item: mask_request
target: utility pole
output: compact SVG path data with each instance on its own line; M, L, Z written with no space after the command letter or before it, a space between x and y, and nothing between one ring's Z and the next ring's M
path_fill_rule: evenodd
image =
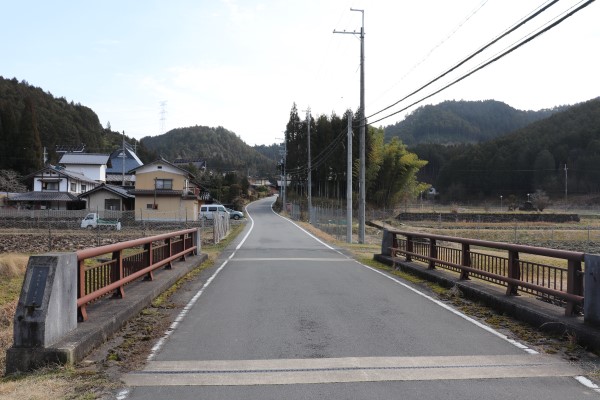
M284 192L283 190L284 195L283 197L284 207L287 207L287 174L286 170L287 158L287 137L284 133L284 155L283 160L284 180ZM284 208L286 212L287 212L287 208Z
M349 110L347 113L347 169L346 176L347 180L346 195L346 217L347 225L346 227L347 243L352 243L352 213L353 209L352 192L352 114Z
M360 161L359 166L359 204L358 208L359 228L358 235L359 243L364 243L365 239L365 216L366 190L365 171L366 167L365 162L365 131L367 124L365 116L365 90L364 67L364 10L350 8L350 11L354 11L361 12L362 16L362 23L359 35L361 44L360 61L360 116L359 139L359 157ZM333 30L333 33L355 34L359 33L354 31L351 32Z
M161 135L165 133L165 127L166 113L166 109L167 101L166 100L160 102L160 130L159 134Z
M312 175L311 156L310 133L310 124L311 120L310 109L309 107L306 112L307 112L307 125L308 155L308 185L307 189L308 195L308 203L309 223L312 224L313 222L312 198Z
M281 178L281 187L282 209L287 213L286 204L287 183L286 170L287 144L287 135L284 130L284 146L283 150L280 150L281 162L282 173Z
M125 133L123 130L122 141L122 151L121 155L122 159L122 187L125 187L125 160L126 156L125 151Z

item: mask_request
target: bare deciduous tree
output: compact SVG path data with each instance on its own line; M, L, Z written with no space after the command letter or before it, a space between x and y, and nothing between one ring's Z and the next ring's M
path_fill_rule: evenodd
M22 176L13 170L0 170L0 192L23 192L27 191L26 186L21 182Z

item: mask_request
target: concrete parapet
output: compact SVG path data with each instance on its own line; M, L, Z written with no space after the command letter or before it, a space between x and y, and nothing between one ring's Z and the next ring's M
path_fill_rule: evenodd
M7 353L7 372L12 372L18 370L28 370L42 364L61 361L39 350L50 347L77 327L77 257L75 253L52 253L43 255L30 257L14 319L13 346Z
M585 267L584 276L584 299L585 297L584 308L585 322L596 326L600 326L600 255L592 255L586 254L584 260Z
M19 371L25 371L49 364L75 364L113 335L132 318L150 304L152 300L174 284L186 274L204 262L207 258L206 254L189 257L184 261L174 263L173 268L156 270L153 281L137 281L127 286L127 296L122 299L106 297L99 300L90 305L87 310L90 317L88 321L77 323L77 261L76 254L53 254L41 256L56 260L57 266L64 261L69 267L58 267L53 276L50 272L46 278L47 284L53 283L52 289L45 289L43 297L51 297L67 291L64 285L70 285L71 278L75 280L74 297L68 296L69 305L60 302L67 301L62 294L62 300L48 300L52 306L48 308L51 312L44 312L47 318L43 319L37 317L43 312L33 307L33 315L27 315L32 305L27 300L36 279L41 282L45 272L33 271L32 266L38 266L38 257L29 264L15 319L15 332L14 345L7 352L6 373L10 374ZM71 269L69 259L56 256L73 256L75 269L66 277L67 271ZM30 294L29 299L41 297L38 291L36 295Z

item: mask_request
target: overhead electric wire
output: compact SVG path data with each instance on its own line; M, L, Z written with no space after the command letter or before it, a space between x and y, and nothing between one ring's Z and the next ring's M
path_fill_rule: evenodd
M536 33L513 46L507 50L496 56L448 84L428 95L420 99L401 109L369 123L373 124L395 115L437 94L463 80L478 71L486 67L524 45L544 33L558 25L568 18L594 2L596 0L587 0L585 3L569 12L565 15ZM391 107L391 106L376 113L375 115ZM394 104L394 105L398 104L401 100Z
M499 36L470 55L443 73L422 86L394 103L366 117L366 118L370 118L383 112L395 106L401 102L421 91L458 68L497 42L542 13L558 2L560 0L552 0L552 1L536 11L534 13L522 20Z
M342 142L342 140L346 134L346 130L342 130L320 153L311 160L311 170L318 168L320 166L332 156L337 148ZM287 170L287 173L294 176L306 174L308 171L308 166L303 164L302 166Z
M383 95L388 92L409 75L418 67L426 61L427 61L432 54L447 41L457 32L462 28L464 24L468 22L474 15L478 13L489 0L484 0L481 4L468 15L463 21L458 24L450 34L429 50L423 58L409 69L397 82L377 97L379 98Z
M320 159L316 162L313 161L311 167L311 171L316 169L328 160L335 152L335 151L341 142L330 142L334 144L334 145L327 149L323 151L319 154ZM295 176L303 175L307 174L309 170L307 166L305 165L288 171L289 174Z

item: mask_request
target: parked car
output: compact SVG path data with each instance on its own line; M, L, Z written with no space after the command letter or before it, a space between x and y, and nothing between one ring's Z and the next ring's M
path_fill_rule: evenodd
M230 208L226 208L226 209L230 216L230 219L239 220L240 218L244 218L244 214L242 212L234 210Z
M224 217L227 216L229 217L229 213L226 208L222 205L218 204L208 204L206 205L201 205L200 212L200 218L209 219L213 219L215 215L220 215Z
M88 213L85 218L81 222L81 228L93 229L94 228L103 228L105 227L110 229L121 230L121 223L117 220L100 219L98 213Z

